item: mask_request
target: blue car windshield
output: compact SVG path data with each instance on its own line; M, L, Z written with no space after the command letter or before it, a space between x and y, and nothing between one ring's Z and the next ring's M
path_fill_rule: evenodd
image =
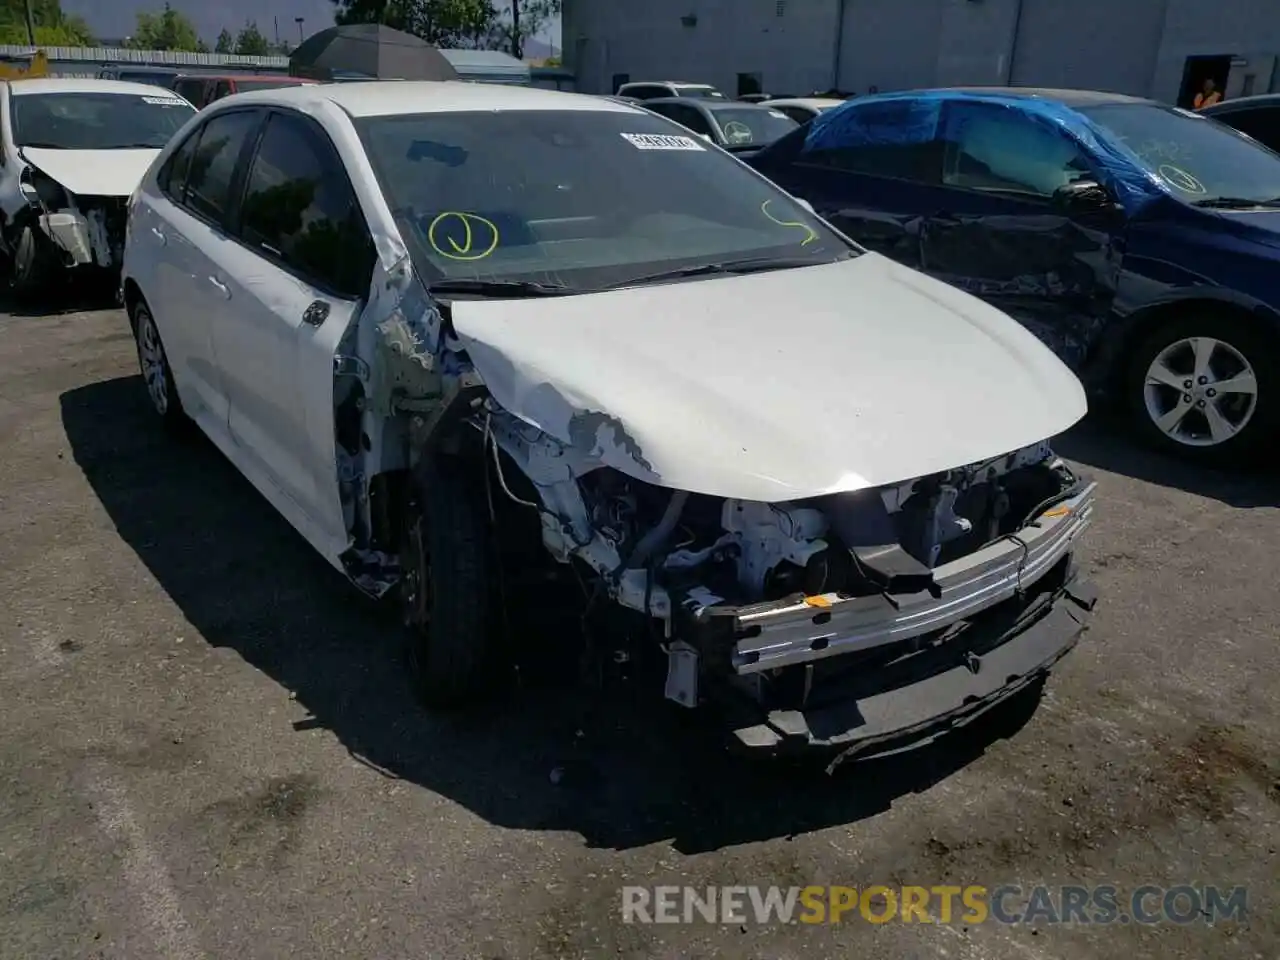
M819 264L855 256L859 252L780 189L675 123L640 109L501 110L364 117L355 123L378 180L420 271L430 280L529 281L582 290L618 284L631 277L752 259L785 259L790 265Z
M1202 116L1163 105L1114 103L1075 108L1136 154L1144 169L1164 182L1175 197L1191 203L1207 203L1228 198L1261 203L1280 201L1280 156L1222 124Z

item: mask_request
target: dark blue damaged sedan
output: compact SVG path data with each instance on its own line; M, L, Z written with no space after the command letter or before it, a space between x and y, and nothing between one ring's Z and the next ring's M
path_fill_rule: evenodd
M1225 125L1201 115L1147 100L1096 92L1004 88L913 91L860 98L837 107L746 160L862 245L984 298L1031 328L1075 370L1094 395L1124 407L1136 431L1151 443L1188 458L1218 464L1256 460L1274 444L1280 424L1280 156Z

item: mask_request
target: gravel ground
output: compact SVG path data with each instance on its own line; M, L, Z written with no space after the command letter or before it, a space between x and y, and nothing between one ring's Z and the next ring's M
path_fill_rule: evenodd
M1103 593L1095 626L1038 697L1026 697L975 729L913 754L820 771L734 763L669 723L648 698L615 691L593 751L598 778L553 786L548 773L573 754L574 694L564 683L537 682L498 713L470 720L429 717L411 702L388 613L357 598L207 443L167 441L150 421L122 313L93 310L46 315L0 314L0 721L0 958L118 960L315 957L411 958L767 957L1140 958L1280 958L1277 857L1280 840L1280 596L1269 570L1280 538L1280 485L1270 478L1217 478L1134 452L1096 425L1064 439L1060 449L1100 477L1104 502L1082 560ZM623 924L619 889L625 884L1043 884L1136 886L1192 883L1249 888L1244 921L1106 925L870 924L856 916L841 925Z

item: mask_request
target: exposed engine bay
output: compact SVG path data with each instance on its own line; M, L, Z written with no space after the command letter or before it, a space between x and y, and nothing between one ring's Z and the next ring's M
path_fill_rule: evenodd
M398 576L376 535L379 497L366 478L385 472L402 450L410 473L425 462L470 451L485 464L485 491L531 519L520 535L537 539L555 564L572 568L591 593L641 617L651 641L667 655L666 698L688 707L699 705L708 686L728 687L768 711L810 703L823 677L862 672L870 657L886 661L939 644L981 622L986 630L1071 595L1082 610L1091 604L1070 594L1075 578L1071 549L1092 518L1096 485L1070 470L1045 441L899 482L777 502L712 495L652 482L658 473L620 419L582 403L558 408L564 394L547 395L547 415L567 409L565 425L555 434L498 401L462 340L451 334L448 304L433 310L421 290L411 286L375 324L356 331L335 360L335 420L338 436L338 481L353 547L341 560L353 582L380 595ZM981 680L993 690L956 694L962 704L996 695L1013 677L1037 673L1052 659L1034 641L1016 654L1035 663L1003 663ZM1052 656L1070 649L1084 622L1065 611L1053 624ZM742 741L790 737L772 721L743 727ZM835 741L810 730L810 740Z
M59 265L65 267L91 266L109 270L119 269L122 261L127 222L127 197L78 196L34 166L28 167L20 175L20 188L32 217L39 226L41 234L49 241L43 248ZM23 218L13 218L14 224L20 224Z

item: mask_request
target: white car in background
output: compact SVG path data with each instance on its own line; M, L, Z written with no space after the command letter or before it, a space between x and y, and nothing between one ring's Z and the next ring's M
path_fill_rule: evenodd
M842 105L847 101L841 99L809 97L810 98L782 98L765 101L765 105L774 110L780 111L798 123L803 124L829 110Z
M755 172L665 118L607 98L489 85L397 81L318 85L245 94L211 105L190 121L147 173L131 207L122 283L153 410L174 427L193 420L319 553L370 595L399 592L417 687L429 704L468 704L505 672L504 642L538 643L538 636L504 636L504 555L578 575L594 600L637 618L642 653L666 657L666 696L685 707L716 701L741 745L769 750L813 746L868 750L959 722L1038 679L1075 644L1094 601L1072 565L1073 544L1091 520L1094 488L1053 455L1046 441L1086 413L1082 385L1036 337L972 296L862 250Z
M116 272L121 266L127 201L146 169L175 132L196 112L193 106L175 93L151 85L103 79L35 78L0 81L0 214L4 214L0 242L14 288L24 293L39 290L59 268L95 267Z

